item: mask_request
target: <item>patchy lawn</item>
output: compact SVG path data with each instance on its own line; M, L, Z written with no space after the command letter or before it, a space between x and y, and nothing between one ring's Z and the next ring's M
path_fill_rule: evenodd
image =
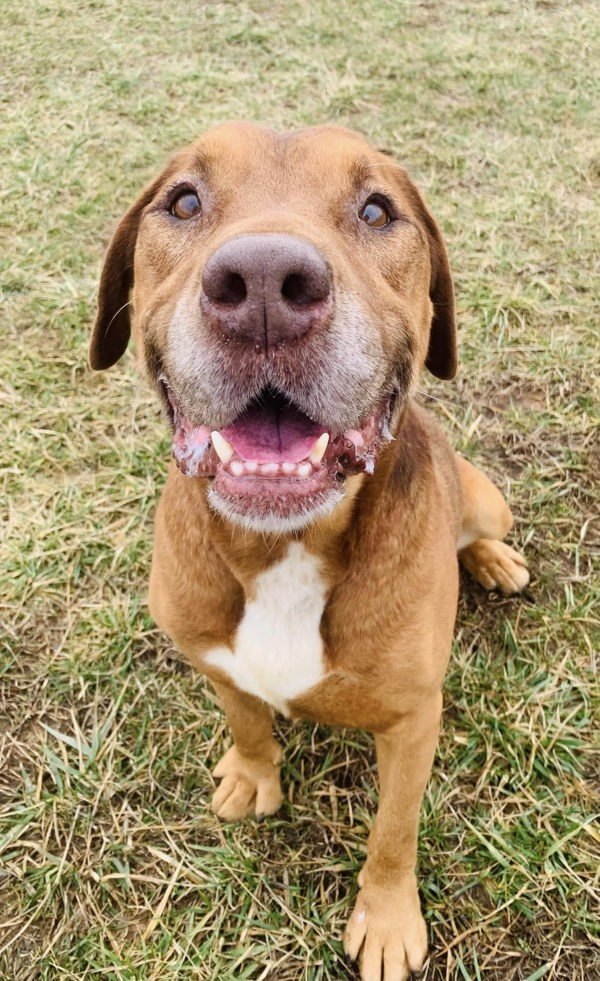
M264 823L222 827L209 812L210 771L229 739L207 685L178 663L144 610L152 515L170 451L157 408L136 377L131 355L104 377L86 368L86 346L100 261L112 227L141 185L172 150L218 119L246 116L283 128L333 119L360 129L395 153L420 181L445 231L456 277L461 329L461 371L456 383L422 385L457 446L495 477L519 518L513 539L527 552L534 579L525 599L505 600L464 583L441 745L425 801L420 840L420 878L431 940L428 980L600 979L598 849L591 747L598 604L598 408L598 247L600 16L595 2L514 0L284 0L179 4L159 0L6 0L2 21L5 88L0 126L4 179L0 258L3 295L0 464L2 485L0 712L0 976L10 981L85 979L337 979L354 976L341 962L341 935L375 807L373 748L367 735L278 722L287 750L283 776L288 800L280 814Z

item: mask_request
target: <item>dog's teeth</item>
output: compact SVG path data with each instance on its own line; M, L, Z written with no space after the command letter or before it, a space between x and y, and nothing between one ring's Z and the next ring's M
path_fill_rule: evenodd
M225 465L229 473L235 477L254 475L266 477L276 477L287 476L305 478L313 474L315 466L319 466L308 459L298 463L288 461L280 462L271 462L245 461L238 459L228 459ZM214 448L219 453L220 448L220 444ZM219 434L217 433L217 444L219 441Z
M212 444L220 460L224 464L229 463L234 454L234 450L230 443L217 431L213 431L211 434Z
M315 465L319 465L326 451L329 441L329 434L325 432L319 438L316 442L308 458L311 463Z

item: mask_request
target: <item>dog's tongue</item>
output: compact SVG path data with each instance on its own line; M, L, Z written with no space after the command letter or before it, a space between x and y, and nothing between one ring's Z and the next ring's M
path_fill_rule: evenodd
M221 433L232 445L239 456L244 460L256 460L262 462L290 462L297 463L308 457L316 441L323 432L323 427L314 422L296 408L272 403L262 405L251 406L231 425L222 429Z

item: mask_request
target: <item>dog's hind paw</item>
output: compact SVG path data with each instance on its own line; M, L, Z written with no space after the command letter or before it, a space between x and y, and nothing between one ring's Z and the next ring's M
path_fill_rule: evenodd
M528 585L530 577L525 560L519 553L501 541L481 538L459 551L459 559L472 576L487 590L499 589L503 594L508 595L520 592Z
M279 766L282 755L281 748L274 740L267 756L258 760L242 755L234 745L228 750L213 771L213 776L221 781L211 800L211 809L221 819L227 821L236 821L253 814L258 818L275 813L279 808L283 800L279 775Z

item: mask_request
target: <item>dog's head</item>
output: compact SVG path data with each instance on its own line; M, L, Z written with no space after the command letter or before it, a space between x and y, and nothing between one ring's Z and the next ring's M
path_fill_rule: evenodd
M453 287L445 248L436 224L406 172L356 134L338 127L319 127L284 136L248 123L221 124L174 157L124 216L109 246L100 283L98 316L91 343L90 362L98 370L114 364L126 350L131 326L147 375L160 394L173 428L173 452L180 470L191 477L210 477L209 500L214 508L247 527L271 531L298 529L341 499L347 475L374 469L380 447L391 435L424 364L441 379L455 375L456 355Z

